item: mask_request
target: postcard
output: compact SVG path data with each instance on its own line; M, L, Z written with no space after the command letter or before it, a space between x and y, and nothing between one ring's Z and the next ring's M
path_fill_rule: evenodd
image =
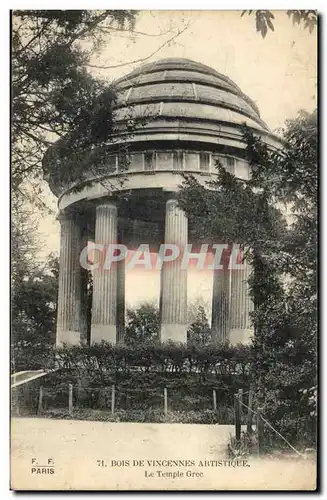
M12 265L11 386L11 490L195 491L256 490L314 491L317 487L317 225L318 203L317 56L318 16L315 10L176 11L90 10L14 10L11 14L12 139L11 162Z

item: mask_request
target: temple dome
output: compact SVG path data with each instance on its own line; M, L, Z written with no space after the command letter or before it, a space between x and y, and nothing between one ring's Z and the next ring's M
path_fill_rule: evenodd
M230 78L201 63L181 58L168 58L143 65L115 82L115 87L118 92L117 109L117 120L123 120L127 117L137 119L155 117L158 121L166 119L170 121L173 129L173 120L208 122L224 123L239 126L246 122L251 128L263 131L268 131L266 124L261 120L259 111L256 105Z
M77 158L78 170L83 175L75 180L70 177L70 170L60 156L61 139L48 149L43 161L44 173L52 191L63 205L62 196L67 204L82 198L83 194L67 197L65 193L94 180L99 175L109 177L118 176L122 173L120 151L126 150L119 145L128 145L128 156L131 161L128 171L129 181L124 184L131 189L151 186L176 188L180 181L176 174L181 170L192 171L203 168L208 176L214 173L213 166L217 155L224 161L236 161L242 171L247 170L245 154L246 147L241 128L245 124L273 150L280 148L280 141L271 133L261 117L257 106L230 78L201 63L182 58L167 58L143 65L108 86L109 93L113 90L116 97L113 108L115 131L105 149L91 147L89 153L82 152ZM94 174L93 159L99 150L105 153L105 160L100 174ZM79 133L78 129L68 136L68 141L74 142ZM101 99L102 106L106 106L106 92ZM61 177L64 170L68 179ZM96 195L102 194L101 185ZM153 174L150 182L148 174ZM165 170L165 179L161 178Z

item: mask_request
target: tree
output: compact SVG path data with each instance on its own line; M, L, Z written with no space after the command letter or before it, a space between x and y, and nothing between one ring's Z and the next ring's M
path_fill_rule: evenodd
M301 436L305 443L315 445L316 421L315 393L317 382L317 244L318 185L317 154L317 115L316 111L311 114L302 111L296 119L287 121L283 134L285 140L284 155L281 165L279 178L274 184L275 195L283 198L290 204L292 212L292 220L289 230L282 241L282 252L280 265L289 279L285 293L286 309L277 306L266 311L261 336L255 339L254 348L256 353L263 352L262 360L255 367L259 374L262 387L269 385L273 390L265 399L266 411L272 414L280 429L289 439L296 441ZM271 353L274 353L275 364L271 362ZM261 348L264 344L267 353Z
M111 11L91 10L15 10L12 19L12 188L14 193L19 194L25 198L27 194L22 185L27 182L31 198L39 195L41 190L39 181L42 177L42 158L49 145L72 130L80 128L89 122L88 131L96 143L99 139L93 123L108 120L111 124L111 107L114 97L112 92L108 97L107 106L100 109L98 100L105 87L104 83L93 78L86 70L86 64L92 52L100 46L104 35L100 28L104 26L115 29L133 29L136 12L123 10Z
M12 348L11 352L12 370L33 369L44 368L48 362L50 351L55 339L55 330L58 272L58 261L53 255L49 255L45 263L36 257L42 245L37 229L38 219L32 206L18 196L12 198L12 226L11 239L12 243L11 252L12 259L11 276L11 309L12 319L11 344Z
M243 16L247 13L250 15L254 13L255 15L256 31L260 33L264 39L267 34L269 30L274 31L274 26L273 21L275 18L272 12L268 10L259 10L255 11L251 10L246 10L242 12L241 16ZM309 30L311 34L317 24L317 10L287 10L286 13L288 17L292 19L293 24L300 24L303 20L304 28Z
M93 122L99 123L110 117L113 94L108 95L108 106L99 110L99 96L104 90L104 83L96 80L87 72L85 65L91 54L100 46L103 35L99 28L103 26L128 30L133 28L136 11L105 11L15 10L12 16L12 174L12 299L13 341L15 346L34 349L43 342L45 348L53 339L56 297L56 277L36 259L40 244L36 229L38 221L35 211L36 207L48 210L42 198L42 160L45 152L52 143L75 129L80 131L80 142L100 141ZM63 179L75 174L66 169L59 169L58 177ZM16 351L14 362L18 364ZM86 132L84 122L88 123ZM74 147L70 151L74 156Z
M11 354L12 366L13 371L19 371L23 369L37 369L47 367L51 361L50 354L55 342L56 306L57 298L58 276L58 260L52 256L49 256L47 263L41 267L37 268L32 272L30 268L24 275L19 275L14 282L12 300L12 329L11 340L12 350Z
M252 318L255 333L252 348L252 364L253 380L259 401L267 418L291 441L295 442L301 438L308 443L313 443L315 438L315 411L313 404L317 377L316 370L317 328L316 308L317 198L317 114L301 112L296 119L288 121L282 135L283 149L274 153L247 128L243 128L243 138L247 145L247 155L251 170L251 179L242 180L229 173L218 163L218 176L210 184L210 191L193 177L186 177L183 187L179 195L179 204L185 211L201 237L210 237L230 243L237 242L243 246L246 257L253 270L249 280L250 288L255 307ZM278 204L288 205L292 213L292 222L288 227Z
M318 151L317 138L317 110L311 114L304 112L299 113L298 118L287 122L284 136L286 143L283 175L278 189L284 189L284 195L292 206L292 217L293 221L289 233L285 239L285 252L287 256L285 263L285 270L291 278L291 283L289 289L289 295L292 300L292 307L296 309L299 318L306 322L306 329L316 332L317 324L316 312L317 308L317 254L318 176L317 155Z
M187 339L189 343L193 344L204 345L209 345L211 338L211 331L206 314L205 310L203 306L199 306L197 312L196 318L190 325L187 332Z
M88 161L88 167L91 163L96 173L103 167L106 156L106 145L113 142L115 125L113 117L113 110L116 98L115 90L107 81L96 78L89 72L91 56L102 48L110 35L127 33L131 37L139 35L146 36L161 36L166 33L150 34L137 32L134 28L138 11L123 10L15 10L12 17L12 186L14 193L25 198L29 195L31 200L40 200L42 171L42 161L45 151L57 140L56 147L47 153L49 158L56 162L56 167L51 174L56 176L59 183L83 178L86 157L92 153L92 161ZM187 29L187 25L169 37L155 52L157 52ZM65 168L60 168L60 159ZM151 58L152 53L144 59Z
M127 309L127 325L125 331L125 343L140 343L152 340L157 341L159 338L160 324L159 311L157 307L150 303L147 302L142 304L136 309Z
M207 317L210 310L210 303L200 295L197 295L193 300L188 302L188 312L187 310L188 323L189 325L195 321L196 321L198 314L199 309L201 306L204 310Z
M37 251L40 249L40 242L38 233L35 229L38 224L38 218L30 205L24 202L21 198L13 197L11 205L11 244L11 275L12 283L24 279L28 271L33 272L37 269L38 265L36 258Z
M291 215L291 220L288 230L282 233L282 237L279 244L278 267L289 279L287 295L288 299L288 307L296 310L299 318L306 318L307 326L312 332L316 331L317 269L317 217L318 209L317 205L318 181L317 158L317 112L309 113L301 111L296 119L288 120L282 133L282 137L284 145L282 155L268 154L266 146L249 134L247 135L248 147L248 153L252 160L252 172L258 185L262 186L273 203L277 202L287 204Z

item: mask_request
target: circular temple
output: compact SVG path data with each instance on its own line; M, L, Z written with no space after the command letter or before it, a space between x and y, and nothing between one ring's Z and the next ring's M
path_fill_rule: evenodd
M98 127L97 133L104 138L110 128L109 140L103 140L100 147L80 148L81 129L72 130L66 139L61 139L48 150L43 162L45 177L53 193L58 197L59 213L65 215L65 223L61 225L61 245L57 337L57 343L77 343L86 336L92 342L109 341L114 343L123 341L125 312L125 265L123 261L108 272L94 272L91 323L86 334L85 279L80 264L81 255L87 255L92 241L102 251L118 243L132 249L146 241L149 253L157 250L163 244L185 249L194 241L188 219L176 202L176 193L183 181L183 173L190 173L204 184L217 174L216 166L217 160L232 174L247 180L250 176L242 130L244 123L272 149L279 148L278 139L273 136L261 118L256 104L231 80L208 66L186 59L165 59L144 65L113 83L100 98L99 103L114 125L114 133L105 120ZM225 269L223 274L214 270L212 304L212 339L219 341L228 339L234 343L247 341L251 333L249 315L251 304L247 288L247 269L234 273ZM160 302L160 339L164 341L187 342L187 272L177 261L165 263L161 269ZM63 148L68 154L70 164L59 154ZM100 170L95 162L99 152L102 159ZM79 174L74 177L75 166Z

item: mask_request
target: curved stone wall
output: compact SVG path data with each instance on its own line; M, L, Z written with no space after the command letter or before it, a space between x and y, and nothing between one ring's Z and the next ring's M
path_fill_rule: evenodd
M244 159L231 155L224 155L205 151L183 150L176 149L172 150L147 150L130 153L127 158L121 159L122 166L120 168L120 156L112 154L108 158L108 169L101 177L94 179L92 175L77 191L74 184L68 189L64 188L58 201L60 209L66 208L70 205L82 200L104 197L108 191L106 184L106 179L110 179L110 187L112 191L121 191L160 188L167 191L175 192L183 181L182 172L200 176L203 183L209 180L216 172L216 160L220 161L227 171L243 179L248 179L250 174L248 164Z

